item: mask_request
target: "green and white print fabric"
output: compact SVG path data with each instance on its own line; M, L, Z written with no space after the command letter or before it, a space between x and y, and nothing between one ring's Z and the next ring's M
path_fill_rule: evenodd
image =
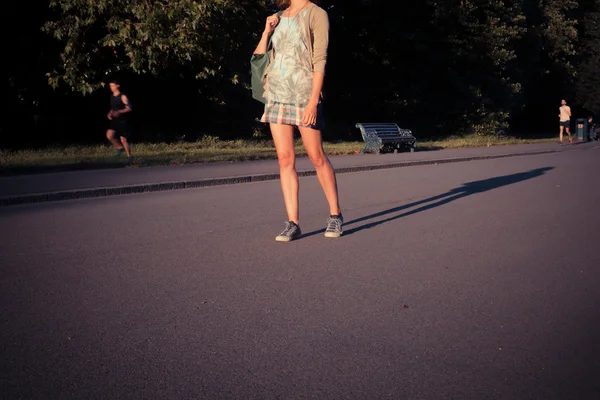
M306 9L293 17L282 17L272 36L272 42L274 50L274 58L270 64L265 83L265 96L270 103L277 102L287 104L306 104L310 99L312 92L312 67L311 56L304 40L303 29L299 19L305 17Z

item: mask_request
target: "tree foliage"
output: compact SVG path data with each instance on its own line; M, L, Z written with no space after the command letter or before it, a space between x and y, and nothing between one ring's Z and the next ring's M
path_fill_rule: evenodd
M576 48L578 35L577 26L577 21L574 12L578 7L578 2L574 0L545 0L540 3L540 8L543 12L544 18L544 38L547 45L547 50L549 58L564 68L572 75L574 71L572 63L573 56L577 55Z
M433 134L441 134L459 131L481 132L506 128L508 113L517 101L521 91L519 67L517 61L517 43L525 34L526 22L521 9L521 1L469 0L458 2L426 0L405 7L402 14L379 12L388 8L388 1L371 1L337 5L334 9L335 26L341 34L331 34L341 39L332 42L335 53L331 57L337 66L336 70L344 68L358 79L352 81L352 91L348 93L346 81L340 80L332 91L346 94L349 103L358 99L368 99L363 106L373 103L387 114L411 123L427 120ZM364 112L369 119L378 112Z
M600 73L599 69L600 63L600 0L593 0L589 11L585 14L583 22L581 51L579 59L580 62L577 69L577 100L588 110L594 113L600 113L600 96L598 96L600 89Z
M328 11L331 24L331 40L325 88L329 125L337 132L348 132L357 120L394 120L405 126L417 127L422 134L440 136L463 132L490 134L505 132L522 120L533 117L554 118L556 103L572 91L574 81L578 81L579 99L591 109L598 109L591 89L599 80L594 68L600 60L597 0L399 0L391 7L389 0L324 0L321 5ZM184 91L194 85L194 94L212 102L226 115L252 120L240 110L256 106L248 94L249 56L256 45L265 17L273 11L273 0L51 0L52 16L42 29L61 43L60 62L48 75L50 85L89 94L101 87L109 77L139 75L147 81L165 78L180 85L175 91ZM236 121L229 117L229 125Z
M248 30L263 4L259 1L245 3L227 0L52 0L49 6L57 12L59 18L46 23L42 29L65 45L60 57L62 63L48 75L50 86L57 87L61 82L82 93L90 93L102 86L108 77L117 75L125 71L140 74L162 75L166 72L176 72L184 77L209 78L229 78L236 83L241 67L230 58L248 38Z

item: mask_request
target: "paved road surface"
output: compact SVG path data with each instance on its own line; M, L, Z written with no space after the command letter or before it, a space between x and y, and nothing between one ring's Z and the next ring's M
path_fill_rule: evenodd
M141 168L120 168L52 173L10 176L0 177L0 198L28 194L84 189L170 182L264 174L279 173L277 159L245 162L226 162L191 164L179 166ZM495 146L488 148L468 148L437 151L422 151L413 153L349 156L334 156L330 157L334 167L339 168L406 162L492 156L550 151L568 151L581 146L598 146L597 142L560 147L555 143L548 143L507 146ZM298 171L315 170L307 157L299 157L297 165Z
M340 175L339 182L346 222L346 235L337 241L322 238L327 205L314 177L301 179L302 228L306 237L290 244L274 243L274 236L283 228L284 212L277 181L0 208L0 289L1 391L6 399L552 399L600 399L600 219L600 149L583 149L555 154L377 171Z

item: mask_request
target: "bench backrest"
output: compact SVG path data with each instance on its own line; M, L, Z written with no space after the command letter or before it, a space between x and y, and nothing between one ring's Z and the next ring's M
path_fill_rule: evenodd
M366 140L367 133L371 133L375 134L382 139L389 138L406 137L413 138L412 131L405 129L400 129L396 123L357 123L356 126L360 130L364 140Z

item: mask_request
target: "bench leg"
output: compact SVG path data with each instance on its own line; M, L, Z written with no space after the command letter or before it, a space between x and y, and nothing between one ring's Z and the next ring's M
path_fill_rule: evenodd
M373 146L369 143L367 143L364 148L360 150L361 155L362 154L365 154L370 151L374 152L378 152L378 147L374 146Z
M380 153L382 144L380 139L376 138L369 138L369 139L365 141L365 146L363 150L361 150L362 155L363 154L368 151L370 150L378 154Z
M383 147L382 141L378 139L374 141L372 145L374 150L376 154L381 154Z

